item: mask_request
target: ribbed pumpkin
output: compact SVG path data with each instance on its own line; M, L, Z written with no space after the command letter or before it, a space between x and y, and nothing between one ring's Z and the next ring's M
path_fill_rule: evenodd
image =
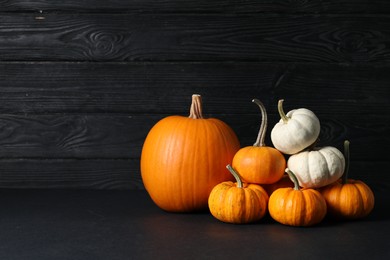
M317 139L320 133L320 122L318 118L311 110L304 108L294 109L285 114L283 108L283 98L278 103L278 109L281 119L273 128L271 132L271 140L275 148L286 154L294 154L299 152L312 145Z
M254 184L243 183L238 173L228 164L227 167L236 180L236 183L229 181L223 182L215 186L211 192L209 198L209 208L212 215L219 220L227 223L240 224L252 223L258 221L263 218L267 211L267 206L269 197L265 190L260 185Z
M339 219L359 219L368 216L374 208L375 200L374 193L367 184L360 180L348 179L349 163L350 154L349 151L349 142L347 139L344 143L344 156L346 161L346 165L344 173L341 179L338 181L322 188L320 190L326 201L328 206L328 214L333 217Z
M325 200L319 191L309 188L304 188L300 189L298 181L293 172L291 172L287 167L286 171L294 183L294 188L289 187L285 188L280 188L274 191L270 196L268 206L268 210L272 218L281 224L293 226L311 226L320 223L325 218L327 211L327 206Z
M240 147L239 141L232 128L222 121L215 118L203 118L202 111L202 100L200 95L193 94L189 117L181 116L169 116L156 123L149 132L144 142L141 155L141 175L144 186L154 203L164 210L171 212L188 212L204 210L208 209L208 197L213 187L221 182L234 179L225 166L230 163L234 155Z
M234 156L232 163L233 168L237 170L244 182L260 184L271 184L280 180L284 174L284 170L286 167L286 160L284 156L281 152L274 148L266 145L264 141L267 127L267 115L266 110L262 102L257 99L252 99L259 107L262 115L262 119L256 142L251 146L247 146L240 149Z
M330 184L338 180L343 174L345 166L345 159L341 151L339 151L336 147L328 146L323 147L314 147L308 150L306 150L290 156L287 162L287 167L295 173L301 187L310 188L319 188Z

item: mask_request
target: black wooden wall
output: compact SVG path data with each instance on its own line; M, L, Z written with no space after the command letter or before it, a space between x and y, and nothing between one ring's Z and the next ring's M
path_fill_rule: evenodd
M0 2L0 188L77 188L100 189L143 189L139 168L139 159L142 145L148 131L159 119L172 114L188 115L192 93L200 93L203 97L205 116L221 118L233 127L240 139L242 146L251 145L255 141L260 119L258 107L251 103L252 98L259 98L267 106L269 122L267 144L272 145L269 139L270 130L279 119L276 106L278 99L285 98L285 111L303 106L314 111L322 123L320 145L332 145L342 149L342 142L348 138L351 142L351 177L361 178L378 190L385 189L384 183L389 183L388 156L390 148L389 86L390 82L390 1L384 0L254 0L215 1L201 0L87 0L83 1L45 0L37 1L14 0Z

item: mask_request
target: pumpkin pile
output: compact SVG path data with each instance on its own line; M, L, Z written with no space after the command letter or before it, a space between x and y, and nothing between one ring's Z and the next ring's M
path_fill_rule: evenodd
M281 118L271 131L271 140L274 147L268 146L264 143L267 127L267 114L263 103L257 99L251 100L259 107L261 114L261 123L256 142L251 146L241 147L237 136L230 126L217 118L204 118L202 112L202 100L200 95L194 93L189 116L169 116L162 119L153 126L146 137L141 154L141 175L145 188L156 205L167 212L194 212L208 209L212 216L223 222L238 224L258 222L268 213L275 221L285 225L296 226L310 226L320 223L327 215L336 219L357 219L365 217L373 210L375 199L372 191L363 181L348 179L349 161L349 140L344 141L344 154L333 146L316 147L320 131L320 122L316 115L308 109L303 108L291 110L286 114L283 110L283 100L278 101L278 111Z

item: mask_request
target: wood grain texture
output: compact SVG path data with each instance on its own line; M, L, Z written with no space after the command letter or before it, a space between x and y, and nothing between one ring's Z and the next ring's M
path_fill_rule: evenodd
M250 100L257 97L266 105L269 122L266 144L271 145L269 134L273 126L279 119L276 106L278 99L285 98L285 111L301 107L310 108L321 120L320 146L331 145L341 149L345 138L351 141L351 172L371 185L381 195L387 190L390 175L383 170L390 159L385 151L390 150L390 140L387 134L390 129L390 2L383 0L297 1L247 0L221 1L164 0L50 1L0 0L0 188L143 189L139 166L139 160L143 142L150 128L163 117L174 114L187 116L192 93L203 95L205 117L216 117L228 123L238 135L242 146L253 145L260 123L260 113Z
M0 120L1 138L1 157L6 158L28 158L30 157L39 158L127 158L131 157L135 158L139 157L139 144L144 137L148 126L148 118L138 117L136 119L131 116L121 116L103 115L99 116L77 115L17 116L13 115L3 115ZM136 147L134 143L138 144Z
M104 160L100 159L86 160L62 159L39 160L29 159L4 159L0 161L0 188L17 188L26 189L24 188L34 189L38 188L45 189L144 189L139 171L139 160Z
M0 59L4 61L18 60L31 61L187 61L257 61L288 62L383 62L390 60L390 15L300 15L257 14L253 15L213 14L82 14L46 14L37 19L37 14L7 14L0 16Z
M6 159L11 158L27 158L50 159L64 158L71 159L139 159L143 143L147 134L153 125L166 115L138 115L128 116L111 114L109 115L34 115L30 116L14 115L0 115L0 158ZM390 116L383 117L373 116L368 120L363 120L359 117L349 118L327 114L329 115L319 115L321 122L321 130L319 146L332 145L342 150L343 141L348 138L351 142L351 147L364 147L364 149L351 149L353 154L352 160L387 160L389 156L385 153L377 153L378 149L390 150L390 137L382 134L390 131ZM230 125L236 133L240 140L242 146L252 145L255 141L260 124L261 116L257 114L237 115L221 115L214 116ZM268 131L266 137L266 144L272 146L270 139L270 130L279 119L278 115L270 114Z
M257 114L257 108L250 102L254 97L263 101L269 113L277 114L277 101L281 98L285 99L285 109L304 107L310 108L321 114L338 114L345 117L365 116L382 114L386 118L385 111L390 111L390 89L387 84L390 80L390 64L336 64L298 63L218 62L198 63L194 62L180 63L111 63L37 62L0 62L0 113L9 114L105 113L126 114L184 114L188 112L192 94L197 93L203 96L205 114Z
M144 189L139 169L139 160L62 160L8 159L0 162L0 189L7 189L14 188L23 189L105 189ZM390 180L390 174L383 174L382 170L385 166L385 162L357 161L352 164L350 170L350 177L364 181L372 189L376 196L387 196Z
M174 12L201 13L219 12L240 13L261 13L265 12L286 13L390 13L390 3L385 0L316 0L304 1L282 0L275 1L273 0L216 0L211 1L205 0L200 0L196 1L190 0L128 0L124 1L120 0L85 0L81 1L71 0L62 1L58 0L41 0L37 1L15 0L2 0L0 3L0 11L4 12L29 11L36 11L40 10L49 11L95 12L147 12L170 13Z

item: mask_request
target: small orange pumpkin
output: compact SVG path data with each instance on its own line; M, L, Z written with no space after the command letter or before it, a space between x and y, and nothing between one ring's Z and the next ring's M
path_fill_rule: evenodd
M264 105L258 99L253 99L253 102L259 106L262 116L262 120L257 139L253 146L247 146L240 149L234 156L232 163L233 168L237 170L244 182L260 184L269 184L274 183L280 180L284 174L284 170L286 167L286 160L283 154L273 147L266 146L264 142L267 125L267 114Z
M294 183L294 188L289 187L285 188L280 188L276 190L270 195L268 209L271 217L276 221L284 225L297 226L311 226L320 223L326 215L327 211L327 206L325 200L319 191L309 188L304 188L300 189L296 176L287 167L286 171Z
M349 149L349 142L347 139L344 143L344 156L346 161L346 165L344 173L341 179L331 184L320 189L320 191L324 197L327 203L329 215L337 219L359 219L368 216L372 211L374 207L375 201L374 193L367 184L360 180L348 179L349 163L350 154Z
M152 200L161 208L170 212L187 212L207 210L208 206L208 197L213 187L221 182L234 179L225 167L230 163L234 155L240 147L238 138L233 130L224 122L215 118L203 118L201 96L194 94L192 98L192 103L189 117L181 116L170 116L162 119L154 125L148 134L143 145L140 163L142 180L144 185Z
M208 203L211 214L220 221L228 223L241 224L256 222L263 218L267 211L268 195L262 187L256 184L251 184L243 183L237 172L228 164L227 167L236 180L236 184L231 181L223 182L215 186L212 190L209 197Z

